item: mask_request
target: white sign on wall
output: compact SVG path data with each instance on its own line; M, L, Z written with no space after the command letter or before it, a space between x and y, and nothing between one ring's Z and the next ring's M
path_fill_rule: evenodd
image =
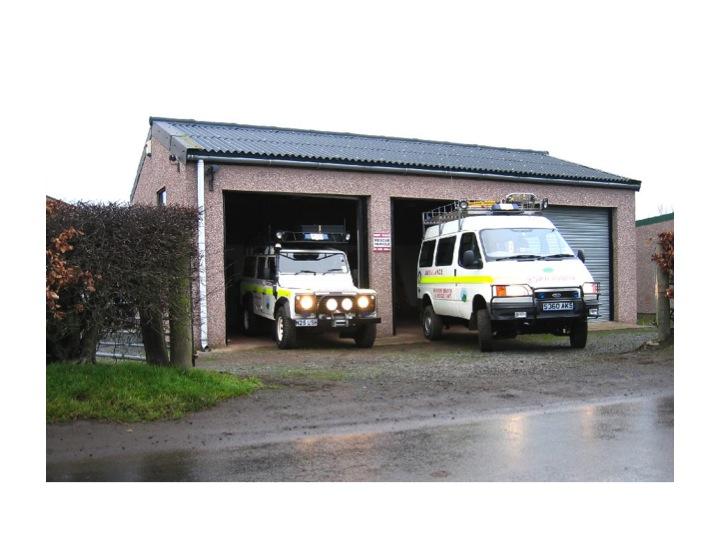
M389 232L376 232L372 234L373 238L373 243L372 248L373 252L391 252L391 237Z

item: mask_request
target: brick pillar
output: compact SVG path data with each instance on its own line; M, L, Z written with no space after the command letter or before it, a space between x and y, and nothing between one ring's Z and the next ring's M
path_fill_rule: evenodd
M208 326L208 343L211 348L226 347L226 322L224 256L224 209L222 191L216 188L213 192L208 191L206 185L205 204L205 223L207 298Z
M382 323L378 327L378 336L388 336L392 335L393 298L392 293L392 252L372 252L372 236L374 232L391 232L391 201L389 196L380 197L373 196L368 199L368 240L369 262L369 273L370 287L376 290L378 297L379 315L382 319Z
M614 288L614 317L617 321L627 323L635 323L637 319L637 303L636 242L634 192L632 198L627 203L613 209L612 216Z

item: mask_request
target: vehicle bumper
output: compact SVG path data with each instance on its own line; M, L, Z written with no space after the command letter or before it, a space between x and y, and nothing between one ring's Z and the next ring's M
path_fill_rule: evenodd
M544 311L541 304L547 303L535 298L520 301L509 298L492 298L490 305L490 319L496 321L533 321L582 318L599 318L599 308L600 304L598 300L576 299L562 301L573 303L573 309L553 311Z
M343 318L328 318L296 319L292 321L297 328L307 328L328 330L352 328L356 328L373 324L379 324L382 318L376 317L365 317Z

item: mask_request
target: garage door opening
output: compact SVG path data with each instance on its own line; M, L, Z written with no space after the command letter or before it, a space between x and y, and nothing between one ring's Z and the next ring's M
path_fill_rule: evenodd
M393 303L394 325L393 332L397 333L399 327L406 328L420 329L418 305L416 296L417 292L417 261L424 230L422 223L422 212L427 211L452 202L448 200L416 199L392 198L392 243Z
M355 283L362 287L368 287L366 200L360 197L301 196L301 195L248 192L224 191L225 234L226 334L229 338L240 334L240 283L243 257L252 249L273 242L272 237L279 230L298 230L305 225L343 225L351 236L350 242L341 248L348 254L348 260Z

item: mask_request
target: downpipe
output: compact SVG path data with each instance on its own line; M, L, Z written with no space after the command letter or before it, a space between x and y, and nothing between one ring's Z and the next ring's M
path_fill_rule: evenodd
M205 211L204 207L205 201L204 193L205 189L205 181L204 160L200 158L197 162L197 196L199 216L198 225L198 245L199 267L198 275L199 281L200 324L200 343L202 351L208 351L207 321L206 264L205 256L206 254L205 237Z

